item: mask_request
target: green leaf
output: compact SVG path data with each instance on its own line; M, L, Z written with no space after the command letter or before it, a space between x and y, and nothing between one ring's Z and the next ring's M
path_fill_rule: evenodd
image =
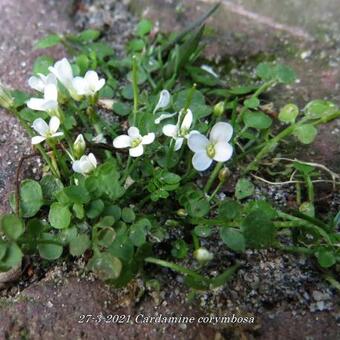
M120 207L116 205L110 205L106 207L105 208L103 212L103 216L113 216L116 221L119 221L121 217L121 212L122 212Z
M84 234L80 234L78 235L70 241L69 250L71 255L74 256L79 256L83 255L86 250L90 247L91 243L88 235Z
M131 51L136 52L140 52L145 47L145 43L144 40L140 39L132 39L134 40L130 40L128 44L128 50Z
M40 209L43 204L43 196L41 187L39 183L33 180L25 180L21 182L20 193L20 201L21 213L23 217L33 217Z
M244 102L244 106L246 106L248 108L252 109L256 109L260 104L260 100L256 97L252 97L250 98L245 100Z
M10 91L10 93L14 100L14 104L16 108L22 106L27 102L30 97L30 95L24 92L17 90L13 90L15 91Z
M247 213L260 210L261 211L270 219L273 219L277 217L278 215L277 211L274 209L270 203L264 200L255 200L248 203L247 204L246 209Z
M304 202L300 205L299 210L300 212L306 215L311 217L315 217L315 207L313 203L309 202Z
M78 34L78 37L80 41L84 43L91 42L97 39L100 35L100 31L99 31L92 29L87 29Z
M70 224L71 220L71 214L68 208L68 207L65 206L57 202L54 202L50 207L48 218L49 221L52 227L58 229L63 229L67 228Z
M55 34L51 34L37 41L36 45L35 43L35 48L38 49L42 49L51 47L56 45L60 43L61 42L61 38L59 35Z
M72 208L73 211L77 219L83 219L85 216L85 212L83 204L75 203Z
M212 228L210 226L202 225L197 225L194 229L194 233L199 237L205 238L210 236L212 232Z
M69 199L72 203L84 204L89 202L90 201L90 197L89 193L83 185L71 185L73 186L66 187L64 190L64 192Z
M290 67L286 65L279 64L275 66L274 71L276 75L276 78L281 82L285 84L292 84L296 80L296 76L294 70Z
M317 129L311 124L306 124L299 126L295 129L294 134L298 139L301 143L305 144L309 144L313 142L317 134Z
M246 244L245 239L241 232L235 229L227 227L222 227L220 230L220 236L223 242L232 250L236 252L244 252L245 250L245 246Z
M151 227L151 222L147 219L141 219L130 227L129 233L129 237L133 244L138 247L142 246L146 241L146 239L147 229Z
M41 242L39 243L38 244L37 248L39 252L39 254L43 259L50 260L55 260L59 258L62 255L63 251L63 246L57 243L60 241L55 236L48 233L43 233L41 236Z
M326 268L328 268L332 266L336 263L336 259L334 254L332 251L328 250L325 248L320 248L315 254L321 267Z
M57 193L61 191L64 187L62 182L57 178L51 175L46 175L40 180L41 190L42 188L43 197L47 202L51 202L55 200L56 196Z
M260 210L257 210L252 212L242 221L241 225L241 229L246 240L247 246L255 248L262 248L271 246L274 240L276 230L273 223L264 212Z
M101 247L103 247L108 248L116 238L116 233L114 229L110 227L103 227L105 228L101 228L98 232L97 239L97 244Z
M252 195L253 195L255 188L251 181L245 178L240 178L242 179L239 179L236 185L235 194L236 198L239 200L243 199Z
M153 25L153 24L150 20L146 19L143 19L138 23L137 28L137 34L142 37L150 33L152 29Z
M0 262L0 271L6 271L20 264L22 260L23 254L19 246L15 243L10 243L7 247L5 255L2 258Z
M76 57L76 63L78 66L80 70L80 74L84 75L89 68L90 61L88 57L86 55L82 54Z
M120 260L112 255L108 252L104 252L97 255L93 256L88 263L87 268L93 272L96 276L105 281L108 280L113 280L117 279L120 275L122 270L122 264Z
M264 63L260 63L256 68L256 72L257 76L266 81L268 81L274 78L275 77L275 73L273 65L267 62L262 62Z
M23 234L24 230L24 226L23 221L13 214L7 214L1 217L1 229L2 231L9 239L16 240Z
M272 120L269 116L262 112L256 111L258 112L246 111L243 116L243 120L245 124L249 127L259 129L265 129L269 128L272 124Z
M329 101L323 100L314 100L310 102L309 102L304 109L305 116L309 118L316 119L326 116L335 112L338 110L338 107L333 103Z
M122 209L121 217L123 221L127 223L131 223L135 221L136 216L132 208L128 208L126 207Z
M26 107L27 108L23 108L19 113L20 117L26 121L30 123L33 123L34 120L38 118L41 118L45 120L49 117L47 113L46 112L38 111L34 111ZM27 101L26 99L25 103Z
M86 210L86 216L91 219L97 218L103 211L104 209L104 203L101 199L97 199L97 200L92 201Z
M188 252L189 248L185 241L183 240L178 240L172 243L172 245L173 247L171 251L172 256L176 257L174 258L182 259L186 257L187 257Z
M36 76L37 75L40 73L46 75L49 73L48 67L53 65L54 64L54 60L51 57L47 56L39 56L35 61L33 67L33 72Z
M115 102L112 107L112 109L117 115L122 116L126 116L130 114L132 110L131 105L127 104L128 103L119 102Z
M278 117L281 122L291 124L295 123L295 121L299 113L299 111L298 107L294 104L287 104L281 109Z
M5 255L7 250L7 243L2 240L0 240L0 265L1 267L1 263L2 257L3 259Z
M186 206L186 209L191 217L202 217L206 215L210 210L210 206L209 201L205 198L200 198L202 199L194 200L190 200Z
M242 207L239 203L233 200L225 200L227 201L223 201L219 207L218 212L218 218L220 218L228 220L234 220L240 217Z

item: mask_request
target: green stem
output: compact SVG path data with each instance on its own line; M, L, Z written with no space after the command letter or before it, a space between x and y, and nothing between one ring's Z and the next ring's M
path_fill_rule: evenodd
M136 56L133 56L132 59L132 79L134 103L133 108L133 116L132 125L135 126L136 122L136 116L138 109L138 95L139 97L138 89L138 69L137 60Z
M307 175L303 177L305 177L305 180L307 188L308 199L310 203L313 203L314 201L314 189L312 181L310 177L310 176Z
M302 201L301 196L301 185L298 181L296 184L296 201L298 205L299 206L300 206Z
M196 250L200 248L200 242L197 236L193 233L192 234L194 249Z
M156 264L163 267L168 268L172 270L180 273L186 276L190 276L200 281L201 279L202 281L202 276L193 271L186 268L177 264L158 259L150 257L146 258L145 257L145 262Z
M204 188L204 192L207 193L210 189L213 183L218 175L219 172L223 166L223 164L222 162L218 162L215 166L215 167L208 180Z
M220 182L217 186L213 193L211 195L208 200L210 202L216 195L220 190L222 187L224 183L225 182Z

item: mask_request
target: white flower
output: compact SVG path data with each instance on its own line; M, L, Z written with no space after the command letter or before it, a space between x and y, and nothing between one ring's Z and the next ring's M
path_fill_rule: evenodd
M192 124L193 120L193 116L192 111L188 109L180 126L179 125L179 124L176 125L172 124L168 124L163 127L163 132L166 136L171 137L175 139L175 151L179 150L182 146L185 137L187 140L192 133L199 133L196 131L191 131L190 133L190 128ZM183 110L182 110L179 115L179 121L181 118L182 113L183 115Z
M73 73L72 68L70 64L66 58L61 59L63 60L58 61L52 66L49 67L49 71L54 74L61 84L67 89L70 94L75 100L79 100L80 98L73 86Z
M164 108L166 108L169 104L170 103L170 99L171 95L170 95L169 91L165 90L162 90L160 94L160 97L158 102L153 112L154 113L158 110Z
M76 157L79 158L84 154L86 147L86 143L84 138L82 134L79 134L76 139L73 145L73 150Z
M75 90L78 95L81 96L85 95L86 96L92 96L96 94L105 84L105 79L99 79L97 72L90 70L91 71L87 71L84 77L76 77L74 78L72 83Z
M72 167L73 171L81 174L86 175L90 173L92 171L97 167L97 161L93 153L88 154L90 155L85 155L80 158L80 160L74 161L72 165Z
M56 85L52 84L49 84L45 86L44 91L44 98L32 98L27 101L27 106L31 109L33 110L50 112L57 110L58 106L58 93Z
M34 145L42 142L47 139L58 137L63 135L63 132L57 132L58 129L60 125L60 121L58 117L54 116L50 119L49 124L49 126L42 118L38 118L33 122L32 127L39 135L39 136L32 137L31 143Z
M45 88L48 84L52 84L56 86L57 86L57 80L54 74L51 73L46 76L40 73L39 72L38 77L34 76L30 77L28 81L29 86L39 92L44 92Z
M203 135L199 133L195 133L190 135L188 141L188 146L194 153L192 160L193 167L199 171L203 171L209 168L209 167L214 160L218 162L225 162L230 159L233 153L233 147L228 143L232 136L233 132L232 126L229 123L221 122L215 124L210 133L209 139Z
M156 125L160 124L160 123L162 120L170 118L176 115L178 113L176 112L174 113L166 113L162 114L157 118L154 120L154 122Z
M124 148L128 147L129 149L129 153L131 157L137 157L141 156L144 152L144 148L143 145L151 144L154 140L155 138L155 134L153 133L149 133L145 136L141 136L138 128L134 127L130 127L128 130L128 135L121 135L115 138L113 142L113 146L116 148Z

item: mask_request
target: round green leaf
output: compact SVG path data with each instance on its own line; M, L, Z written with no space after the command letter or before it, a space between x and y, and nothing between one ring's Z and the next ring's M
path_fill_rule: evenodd
M35 61L33 67L33 72L36 76L37 75L40 73L46 75L49 73L48 67L53 65L54 64L54 60L51 57L47 56L39 56Z
M133 210L133 209L125 207L125 208L122 209L121 217L123 221L127 223L131 223L135 220L136 216Z
M242 179L239 179L236 185L235 194L236 198L240 200L247 197L251 196L254 192L255 188L251 181L245 178L240 178Z
M59 258L62 254L63 250L63 246L57 243L60 241L54 236L50 234L46 233L43 233L39 239L43 242L38 243L38 244L37 248L41 257L47 260L54 260Z
M0 271L4 269L7 270L16 266L21 262L23 255L22 251L16 243L12 243L7 246L7 247L5 255L3 257L0 262Z
M64 187L62 182L57 178L51 175L45 175L40 181L40 183L44 199L49 202L53 201L55 198L57 193L61 191Z
M132 110L130 105L126 103L120 102L115 102L112 107L112 109L117 115L122 116L126 116L130 114Z
M197 225L194 229L194 233L198 236L203 238L208 237L210 236L212 232L212 228L209 226L201 225Z
M241 232L235 229L226 227L224 227L220 229L220 236L223 242L232 250L236 252L244 252L245 250L245 246L246 244L245 239Z
M328 268L332 266L336 263L336 259L333 252L324 248L322 248L318 250L316 254L315 254L317 258L320 265L321 266L324 268Z
M275 68L276 78L281 82L285 84L291 84L296 80L296 76L294 70L288 66L286 65L279 64L275 66Z
M33 217L40 209L43 204L43 196L41 187L39 183L33 180L25 180L21 182L20 193L20 200L21 212L23 217Z
M264 63L260 63L256 68L256 72L257 76L266 81L273 79L275 75L274 69L273 65L267 62L262 62Z
M304 109L304 114L310 118L311 118L315 119L320 118L329 114L336 112L337 109L338 111L338 107L333 103L329 101L323 100L314 100L310 102L309 102Z
M252 97L248 99L247 98L244 102L244 105L248 108L252 109L256 109L260 104L260 100L256 97Z
M104 203L101 199L97 199L97 200L92 201L88 207L86 213L87 217L91 219L97 218L103 211L104 209Z
M281 109L278 117L281 122L293 124L295 121L299 113L299 111L298 107L294 104L287 104Z
M116 257L107 252L104 252L91 258L87 266L89 270L90 270L101 279L105 281L108 280L115 280L120 276L122 268L122 264L120 260Z
M222 202L218 210L218 217L221 218L228 220L232 220L236 219L240 216L241 212L241 205L237 202L233 200L227 200Z
M61 42L61 38L59 35L55 34L51 34L41 39L36 43L35 48L40 49L48 48L56 45L60 43Z
M137 34L142 37L143 36L149 33L152 29L153 25L151 21L147 19L143 19L138 23L137 28Z
M23 221L13 214L7 214L2 217L1 222L1 229L6 236L11 239L14 240L18 239L23 233L24 231L24 226Z
M71 239L69 247L70 254L73 256L80 256L90 247L91 243L88 235L84 234L80 234L75 237L76 238Z
M68 208L68 207L65 206L59 203L56 202L51 205L48 217L48 219L52 227L58 229L63 229L67 228L70 224L71 220L71 214Z
M244 113L243 119L245 124L249 127L259 129L266 129L270 127L272 123L272 119L267 115L262 112L256 112L248 111Z
M317 129L311 124L306 124L299 126L295 129L294 134L298 139L301 143L305 144L309 144L313 142L317 134Z
M5 255L7 250L7 243L2 240L0 240L0 262Z

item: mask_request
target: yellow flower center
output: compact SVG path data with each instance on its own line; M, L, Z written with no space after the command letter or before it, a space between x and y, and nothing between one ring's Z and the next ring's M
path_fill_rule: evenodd
M179 132L179 136L184 137L188 134L188 129L184 128L181 128Z
M215 146L214 144L210 144L208 145L206 150L209 157L212 158L215 156Z
M138 146L142 141L143 140L139 137L136 138L131 141L131 147L134 148Z

